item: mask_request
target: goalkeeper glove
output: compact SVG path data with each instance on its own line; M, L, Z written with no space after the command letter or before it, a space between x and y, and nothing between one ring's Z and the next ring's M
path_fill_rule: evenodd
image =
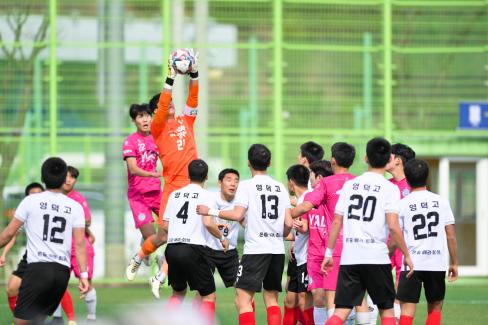
M192 67L191 72L189 72L191 79L198 79L198 60L199 52L197 52L195 53L193 48L188 48L190 49L187 49L192 58Z
M168 89L172 89L173 83L174 85L174 80L176 76L176 71L172 63L172 55L170 54L168 59L167 68L167 75L164 87Z

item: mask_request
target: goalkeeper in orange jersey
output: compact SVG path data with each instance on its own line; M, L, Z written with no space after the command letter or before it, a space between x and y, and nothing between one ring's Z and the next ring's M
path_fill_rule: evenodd
M168 71L163 90L151 99L150 107L156 110L151 126L151 133L159 150L160 158L163 168L164 185L159 214L157 223L158 227L157 233L147 238L142 245L140 250L132 259L126 270L126 275L129 280L134 280L142 259L152 253L167 241L167 233L162 227L162 220L168 199L172 192L189 184L188 166L191 161L197 159L197 150L193 127L197 114L199 84L198 79L198 54L194 55L193 49L188 49L192 58L191 68L188 72L190 78L188 96L183 114L176 116L172 98L172 91L174 80L176 76L176 70L172 65L171 54L168 63ZM160 282L155 284L159 287L160 283L164 281L166 275L164 271L160 271L155 278L151 278L152 286L155 281Z

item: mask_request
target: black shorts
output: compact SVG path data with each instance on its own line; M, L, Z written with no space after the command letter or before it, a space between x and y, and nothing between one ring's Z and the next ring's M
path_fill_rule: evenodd
M27 251L26 251L23 256L21 260L19 262L17 266L17 269L12 272L12 274L22 279L27 269L27 264L28 266L27 259Z
M207 258L211 268L213 274L216 268L217 269L224 283L225 287L232 287L235 283L237 275L239 264L239 257L236 249L229 250L226 252L219 250L215 250L211 248L206 247Z
M168 263L168 284L176 291L184 291L189 285L190 289L198 291L201 296L206 296L216 291L213 275L210 264L208 261L204 246L180 243L175 244L168 244L165 252L165 256Z
M297 264L296 259L292 259L290 258L288 263L287 270L287 275L289 278L287 282L287 284L286 291L295 292L293 293L298 293L298 275Z
M297 270L298 288L298 293L308 292L308 288L309 280L307 268L307 263L297 266Z
M446 290L445 279L446 271L414 271L411 278L407 278L406 275L409 271L401 271L398 287L397 297L401 302L414 303L418 303L420 298L421 290L423 283L425 296L428 303L432 303L444 300Z
M23 276L16 305L14 312L14 317L25 320L32 320L38 317L50 315L56 310L67 288L71 270L67 267L58 263L49 263L43 262L41 263L34 263L28 264L27 268Z
M253 292L261 292L262 289L269 291L282 291L281 281L284 268L285 254L244 254L241 259L237 275L236 284L236 288L247 290Z
M358 265L341 265L339 271L335 300L336 308L350 308L361 305L363 299L366 291L367 291L374 303L381 309L388 309L393 308L395 297L395 293L390 264L381 265L363 264Z

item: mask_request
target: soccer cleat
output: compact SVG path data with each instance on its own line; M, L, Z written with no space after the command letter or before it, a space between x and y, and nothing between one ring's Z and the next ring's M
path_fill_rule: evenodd
M136 262L135 257L133 257L130 262L126 269L126 276L129 281L133 281L135 278L138 270L141 264L142 263L137 261Z
M149 281L151 287L151 291L153 295L156 299L159 299L160 297L160 292L159 294L160 288L162 283L154 276L150 278Z

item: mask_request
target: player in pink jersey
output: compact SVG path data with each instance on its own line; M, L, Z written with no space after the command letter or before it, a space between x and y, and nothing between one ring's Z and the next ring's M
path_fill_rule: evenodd
M95 238L89 228L91 224L91 215L88 203L84 196L75 190L73 190L80 172L74 166L68 166L68 170L65 182L62 187L63 193L80 204L83 209L85 217L85 242L87 257L87 268L89 285L89 289L84 298L87 308L87 320L92 321L96 320L96 306L97 300L96 291L92 283L94 263L94 249L93 245ZM75 248L73 243L71 253L71 263L72 269L76 277L80 279L81 273L76 260Z
M129 202L133 215L135 227L140 230L143 240L156 233L153 226L154 219L152 213L159 214L162 193L160 179L161 173L156 170L159 152L152 135L150 133L150 128L152 119L151 115L152 113L148 104L133 104L130 108L129 114L137 129L137 131L128 136L124 142L123 147L123 158L126 162L127 166L128 180L128 189L127 193Z
M415 153L409 146L399 143L392 145L391 149L392 153L392 158L386 167L386 171L393 176L389 180L399 188L401 197L402 199L411 192L411 188L408 183L404 171L404 167L407 162L415 158ZM397 289L403 262L403 256L400 250L396 249L391 257L391 262L392 266L395 270L396 281L395 282L395 286ZM400 302L395 299L394 309L396 318L400 319Z

